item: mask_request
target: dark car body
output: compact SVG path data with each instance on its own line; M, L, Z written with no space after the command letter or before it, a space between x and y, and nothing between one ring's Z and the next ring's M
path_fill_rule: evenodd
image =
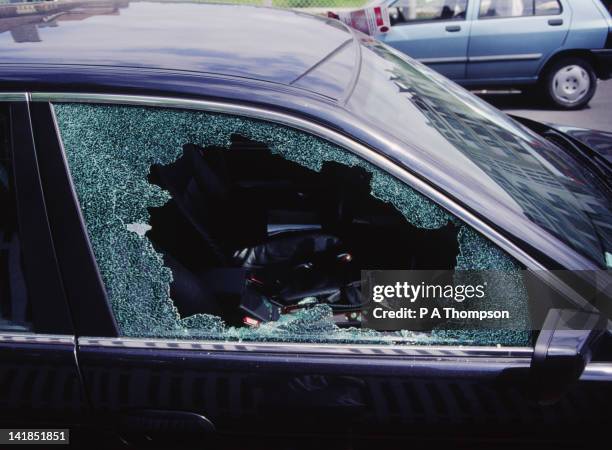
M401 167L415 186L534 269L601 270L601 263L580 252L489 192L489 179L470 176L460 167L451 165L454 153L441 160L427 134L411 144L406 136L386 131L373 115L346 106L353 95L360 96L356 66L368 77L363 46L379 45L336 22L293 12L242 7L134 2L55 2L36 5L35 13L18 15L0 9L0 98L10 109L17 196L35 333L7 332L0 333L0 424L90 426L139 435L207 433L214 427L223 434L269 436L336 436L357 443L360 436L392 438L407 435L426 439L431 433L521 440L544 436L557 442L579 431L583 440L610 426L609 401L612 396L612 370L607 337L584 370L572 377L575 362L589 360L578 350L554 367L560 381L569 372L567 382L552 383L558 401L546 405L540 365L547 360L549 346L511 348L495 347L394 347L389 349L366 346L221 342L183 342L119 337L103 292L65 162L49 102L66 100L129 103L186 107L203 102L219 111L252 111L308 129L316 129L372 151L388 168ZM491 122L538 141L538 136L507 117L493 117ZM432 130L436 116L422 111L410 115L415 128ZM487 107L468 96L464 101L490 115ZM417 85L412 95L427 100ZM437 85L457 88L441 78ZM435 105L447 101L442 94Z
M612 147L610 144L610 139L612 138L612 134L608 132L591 130L577 127L561 126L556 126L560 131L574 138L595 151L603 158L612 163Z

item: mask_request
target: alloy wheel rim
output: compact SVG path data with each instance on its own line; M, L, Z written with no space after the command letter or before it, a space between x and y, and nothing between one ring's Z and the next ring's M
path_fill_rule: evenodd
M568 104L575 104L582 100L588 93L591 85L591 81L588 73L583 67L576 65L570 65L564 67L557 71L553 78L553 92L555 96L561 103Z

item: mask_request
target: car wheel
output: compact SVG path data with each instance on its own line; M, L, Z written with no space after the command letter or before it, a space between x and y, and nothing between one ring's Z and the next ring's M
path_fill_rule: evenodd
M593 97L595 93L597 85L597 77L591 65L583 59L579 58L568 58L559 61L554 64L547 73L545 91L552 104L563 109L579 109L585 107Z

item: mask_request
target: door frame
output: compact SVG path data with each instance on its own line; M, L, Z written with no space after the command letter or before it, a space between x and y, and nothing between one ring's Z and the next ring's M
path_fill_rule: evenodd
M25 281L32 310L32 330L22 331L0 330L0 352L2 407L0 413L4 425L26 426L34 424L54 424L63 426L83 423L90 408L76 358L76 342L70 310L67 302L51 234L47 212L47 205L41 180L29 109L29 95L24 92L0 92L0 103L9 105L11 120L11 154L22 255Z
M101 333L91 332L87 308L94 302L105 301L102 310L105 314L111 310L105 297L83 296L68 299L82 303L80 309L74 309L78 329L77 356L84 378L84 382L96 410L108 419L120 411L134 411L136 415L146 413L138 410L145 403L142 383L158 385L168 396L181 372L188 375L187 385L179 384L184 393L193 393L198 370L204 373L226 373L230 384L237 382L240 374L257 372L281 379L292 374L314 372L332 377L406 377L428 379L473 379L493 383L508 376L523 379L529 374L534 347L387 345L277 343L253 342L232 342L220 340L195 340L118 337L109 320ZM75 93L41 93L31 93L34 124L50 130L45 139L56 142L45 147L46 151L62 157L62 164L56 165L55 170L63 173L65 208L73 208L79 225L83 258L78 265L74 261L62 262L62 268L79 272L85 263L99 276L64 156L51 104L55 102L69 102L134 105L197 110L245 116L289 126L323 138L351 151L394 176L454 214L479 231L531 269L543 269L542 265L497 231L445 194L383 155L336 131L300 117L255 106L227 102L151 96ZM602 381L612 380L612 364L595 363L588 366L582 376L585 380ZM199 410L184 412L198 414L209 412ZM74 292L84 287L75 283ZM571 290L566 295L579 295ZM552 282L559 282L550 274Z
M61 191L54 204L62 203L51 222L63 218L62 227L50 227L71 238L55 241L59 256L62 245L76 247L73 241L77 240L80 251L79 258L68 259L60 257L66 290L75 294L68 296L78 336L117 337L117 329L87 234L85 225L64 154L63 146L52 109L51 103L89 103L140 106L194 110L242 116L279 124L299 130L326 140L344 148L393 176L454 215L512 256L526 268L551 285L580 308L589 308L590 304L577 292L497 229L466 208L451 196L441 191L417 174L402 167L385 155L356 141L340 132L294 114L272 110L250 104L149 95L60 92L34 92L29 94L32 104L33 120L37 128L45 130L46 148L40 155L41 159L52 154L57 161L53 169L46 174L45 188ZM65 225L67 214L72 215L71 233L67 235ZM582 257L563 244L558 244L575 257L577 261L583 261ZM73 273L80 273L85 267L88 274L87 283ZM65 278L72 275L72 283ZM91 311L97 311L93 319ZM56 183L59 178L63 183Z

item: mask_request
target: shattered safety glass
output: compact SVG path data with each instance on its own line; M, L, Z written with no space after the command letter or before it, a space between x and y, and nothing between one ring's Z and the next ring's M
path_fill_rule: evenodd
M372 344L525 345L529 343L527 297L519 265L512 257L428 199L388 173L330 142L288 127L259 120L215 113L147 107L59 103L54 108L69 167L97 264L122 336L268 342L303 342ZM513 329L466 329L459 323L441 323L429 332L402 330L387 333L362 327L352 294L359 297L358 271L385 266L387 259L401 268L453 269L456 273L473 270L497 271L496 289L489 298L513 313ZM439 254L442 267L434 267Z

